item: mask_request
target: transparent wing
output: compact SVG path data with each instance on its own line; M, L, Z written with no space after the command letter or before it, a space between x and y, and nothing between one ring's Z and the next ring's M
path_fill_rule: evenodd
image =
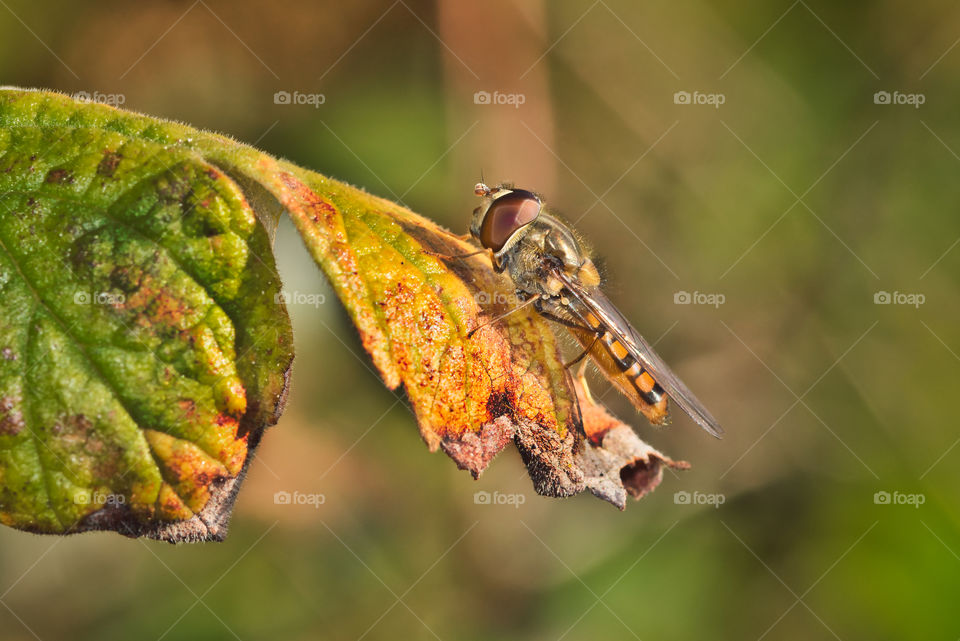
M664 390L670 398L698 424L709 433L718 438L722 438L724 431L716 420L691 391L677 376L656 352L652 346L639 334L599 288L584 286L559 269L553 272L572 294L597 316L600 321L624 344L634 357Z

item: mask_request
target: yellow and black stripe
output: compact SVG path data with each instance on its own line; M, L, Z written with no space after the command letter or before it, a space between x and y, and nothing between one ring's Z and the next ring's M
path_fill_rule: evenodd
M663 399L665 392L662 388L631 354L625 345L609 331L597 317L592 312L584 311L580 315L586 324L599 335L601 341L614 362L645 402L651 405L656 405Z

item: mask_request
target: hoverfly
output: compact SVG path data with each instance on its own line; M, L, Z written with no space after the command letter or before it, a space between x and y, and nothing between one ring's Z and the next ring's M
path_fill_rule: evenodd
M482 198L482 205L475 209L469 233L491 256L494 271L508 274L524 302L521 307L530 304L544 317L569 327L587 349L573 363L590 354L594 361L653 424L665 424L668 419L667 398L671 399L711 435L721 439L723 431L718 422L601 291L599 272L571 227L546 211L539 196L532 192L504 185L491 188L481 182L476 185L475 193Z

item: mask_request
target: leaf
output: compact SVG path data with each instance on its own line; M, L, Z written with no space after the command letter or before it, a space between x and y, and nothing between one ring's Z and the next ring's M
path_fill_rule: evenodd
M0 521L42 533L106 529L173 540L222 538L241 475L265 428L280 417L293 344L269 243L279 215L287 212L355 324L363 345L389 389L404 388L429 449L442 449L475 478L511 440L518 446L539 494L567 497L587 489L622 508L628 491L639 497L658 483L665 465L678 465L641 443L633 433L579 393L564 367L552 326L532 310L521 310L492 325L486 322L515 305L511 283L491 269L488 258L443 259L474 251L473 246L407 209L214 134L97 104L79 104L61 94L5 89L0 98L0 351ZM91 303L74 302L83 291L96 299Z
M577 454L577 464L584 471L586 486L595 495L625 510L627 494L638 500L655 489L662 480L664 468L687 470L691 465L685 461L674 461L640 440L631 428L608 413L606 409L596 403L584 389L579 381L574 381L583 416L583 424L588 436L588 447Z
M5 91L0 100L0 324L0 522L44 534L106 529L173 540L220 537L233 500L235 486L264 428L278 417L292 355L292 334L285 308L275 303L280 287L266 234L235 181L190 149L162 144L125 131L123 120L99 120L62 96Z
M388 387L404 386L418 420L422 437L432 450L439 447L477 478L495 454L515 438L540 492L559 497L583 491L582 477L571 457L579 439L577 409L550 327L533 311L510 314L501 324L483 326L468 340L467 334L487 321L482 312L499 315L509 306L499 302L483 309L482 301L511 301L515 297L506 279L494 273L485 258L445 261L426 252L459 256L476 250L430 222L394 204L300 171L282 177L289 190L280 196L317 262L328 275L349 273L357 278L352 287L337 289ZM342 230L344 242L329 243Z

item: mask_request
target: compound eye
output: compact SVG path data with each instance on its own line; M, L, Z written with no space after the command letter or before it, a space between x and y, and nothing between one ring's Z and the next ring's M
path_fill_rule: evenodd
M494 200L485 214L480 231L480 241L483 246L496 252L501 250L513 234L536 219L540 213L541 205L540 201L533 193L523 190L515 190Z

